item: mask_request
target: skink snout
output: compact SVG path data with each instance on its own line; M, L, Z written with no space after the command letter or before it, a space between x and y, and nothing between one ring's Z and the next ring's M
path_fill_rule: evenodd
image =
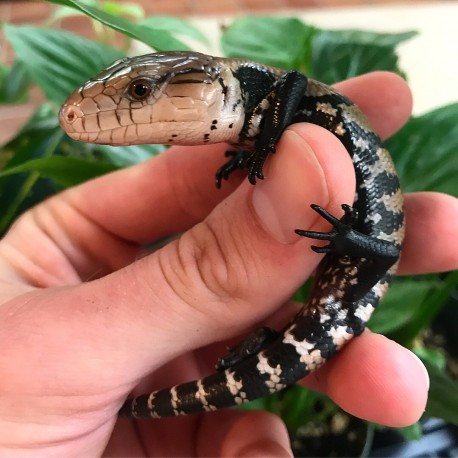
M65 131L71 131L75 129L71 127L77 120L82 118L83 114L82 110L78 107L74 105L70 104L64 104L61 108L58 115L60 124Z

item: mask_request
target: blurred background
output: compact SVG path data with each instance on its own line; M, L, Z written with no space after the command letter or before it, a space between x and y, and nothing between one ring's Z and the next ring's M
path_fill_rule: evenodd
M144 9L145 16L167 14L180 16L191 20L215 45L210 47L192 46L198 50L218 55L220 51L217 46L221 29L235 17L246 15L293 15L313 25L333 29L355 28L383 32L402 32L408 30L419 31L418 35L399 47L401 67L405 70L415 98L414 113L419 114L451 102L458 100L458 60L456 52L451 54L450 43L458 43L458 30L456 23L458 16L458 1L392 0L182 0L137 0L133 3ZM15 24L30 24L46 25L57 6L41 1L0 1L0 21ZM38 90L34 90L28 103L20 106L0 106L0 144L8 140L42 100ZM60 27L87 37L93 37L93 28L85 17L73 17L60 20ZM0 29L0 63L8 65L13 61L14 56Z

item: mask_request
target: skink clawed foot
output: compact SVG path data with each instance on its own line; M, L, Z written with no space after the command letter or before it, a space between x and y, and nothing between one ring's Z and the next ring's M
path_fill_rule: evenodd
M372 259L375 264L380 263L385 270L396 261L399 256L399 248L394 243L368 235L352 229L352 226L356 220L357 216L357 212L349 205L343 204L342 207L345 213L340 220L316 204L312 204L311 208L315 211L332 225L333 229L328 232L319 232L296 229L295 231L298 235L319 240L328 240L330 243L324 246L311 246L312 250L318 253L331 253L341 257L344 264L348 257L353 258L367 258Z
M223 180L228 180L230 176L234 171L239 170L245 169L247 165L246 165L252 153L250 151L240 150L229 150L225 152L225 157L231 158L219 168L215 175L216 188L220 189Z
M253 355L258 353L276 339L280 334L276 331L267 327L261 327L252 332L248 336L244 337L242 341L228 349L228 354L218 360L216 368L219 372L233 366Z
M250 151L242 150L238 151L230 150L225 152L225 156L231 158L219 168L215 175L215 180L217 188L220 188L223 180L228 180L232 173L237 170L248 170L247 176L250 183L254 185L257 179L264 180L264 175L262 169L268 153L261 153L258 151Z

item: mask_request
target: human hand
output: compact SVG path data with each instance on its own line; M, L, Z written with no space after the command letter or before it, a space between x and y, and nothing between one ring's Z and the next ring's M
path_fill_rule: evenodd
M182 418L136 421L117 417L118 408L132 389L136 394L197 378L212 371L217 356L224 354L225 340L240 335L261 322L282 323L293 314L298 305L285 302L314 269L321 257L310 250L311 241L295 236L294 229L326 230L326 225L308 206L312 201L337 214L341 203L353 201L354 173L348 154L333 136L319 127L302 124L289 128L280 141L276 155L265 165L266 180L253 187L236 175L218 191L214 187L214 173L223 160L224 145L187 148L176 146L165 154L140 165L99 178L51 198L23 215L0 243L0 371L0 448L7 456L95 456L175 456L179 455L234 456L290 456L288 437L280 420L269 413L228 410ZM404 426L417 420L425 406L428 383L424 367L409 351L383 337L367 331L349 344L332 360L303 382L326 393L346 410L365 419L392 426ZM406 195L407 236L400 267L402 274L446 270L458 267L457 254L449 250L458 228L458 200L432 192ZM362 107L383 138L401 127L410 113L411 101L407 86L396 76L379 72L341 83L338 88ZM142 245L183 231L181 238L146 256L142 256ZM429 236L440 226L441 238Z

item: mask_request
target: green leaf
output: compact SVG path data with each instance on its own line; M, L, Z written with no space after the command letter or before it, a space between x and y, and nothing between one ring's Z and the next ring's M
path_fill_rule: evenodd
M82 12L66 6L62 6L54 10L49 17L49 18L45 23L46 26L49 26L63 19L69 18L72 17L84 16L86 15Z
M17 103L24 103L28 97L28 91L30 83L30 80L23 64L16 60L10 68L4 66L0 66L0 103L8 104Z
M409 31L397 33L385 33L373 32L365 30L347 29L342 30L322 31L323 33L334 35L335 37L343 42L351 44L359 44L383 46L393 47L393 48L405 41L409 40L418 34L416 31Z
M437 285L436 282L424 280L420 281L413 279L396 279L381 303L369 321L369 328L375 332L385 334L398 330L411 321L418 311L419 306Z
M417 346L412 349L415 354L421 359L431 365L444 372L447 364L447 360L445 354L440 350Z
M400 177L404 191L437 191L451 194L458 197L458 102L435 110L410 120L402 129L385 143L391 153Z
M402 435L406 442L407 441L420 440L423 436L422 428L421 423L417 422L409 426L401 428L396 428L397 431Z
M279 414L290 432L296 431L308 421L323 421L340 409L335 404L324 395L299 385L293 385L283 392L279 393L278 398L278 405L277 409Z
M374 70L387 70L402 73L398 66L398 58L395 51L395 46L415 35L415 31L396 34L385 34L353 30L333 31L320 30L305 24L294 18L255 17L238 19L227 28L222 37L222 47L226 55L234 57L245 57L258 61L287 69L296 68L315 78L330 84L354 76Z
M313 53L311 71L311 76L321 81L330 84L375 70L382 70L391 71L401 74L403 73L398 66L398 58L394 45L414 35L414 32L407 32L391 36L386 34L358 31L326 31L322 30L315 35L313 42Z
M42 176L53 180L63 187L68 187L73 186L106 173L116 170L118 168L111 164L104 162L89 161L85 159L74 157L55 156L43 158L34 159L17 166L9 168L0 172L0 180L15 174L29 172L35 172Z
M167 147L163 145L153 144L148 144L144 145L137 145L113 147L108 145L98 145L97 150L107 161L119 167L127 167L141 162L157 155L161 153L167 149Z
M421 277L412 277L396 278L387 294L369 322L370 329L379 333L388 334L404 346L411 347L416 336L431 323L445 304L458 281L458 271L439 276L435 274Z
M56 110L48 104L40 107L15 138L0 148L0 208L0 235L4 232L15 218L24 211L58 191L64 186L68 186L76 183L83 179L91 178L106 170L99 170L99 165L88 165L93 171L86 172L78 177L74 172L72 163L64 164L60 162L62 158L53 156L58 155L77 155L79 160L94 161L94 145L77 142L66 136L58 124ZM110 170L117 167L111 164ZM55 166L51 165L53 161L57 161ZM47 159L43 164L42 159ZM51 180L45 177L57 179ZM74 169L79 173L78 168Z
M31 159L49 156L50 146L49 138L58 135L60 139L64 134L60 128L57 121L55 110L48 105L43 105L38 109L15 137L0 148L0 169L4 170L18 165ZM0 196L3 188L0 185Z
M54 110L51 110L49 106L42 106L34 115L14 139L9 142L0 149L0 162L4 171L33 159L48 157L54 153L64 134L58 125ZM37 200L43 200L50 193L55 191L49 186L40 188L39 192L35 191L40 176L36 173L24 175L14 175L0 179L0 206L2 210L0 214L0 235L4 232L21 211L37 202Z
M287 69L295 68L305 71L310 67L311 57L311 41L316 32L315 28L307 25L295 18L263 17L246 17L235 20L224 32L221 39L221 45L225 55L232 57L245 57L253 60Z
M309 294L311 286L312 286L313 280L312 278L309 278L295 293L292 299L293 300L298 302L305 303Z
M127 3L121 2L107 1L102 3L102 7L103 11L116 16L130 16L138 20L143 18L145 14L143 9L141 6L134 3Z
M109 13L99 8L90 5L80 0L48 0L50 2L74 8L82 12L96 20L115 30L140 41L160 51L165 50L175 50L179 49L183 50L190 49L184 43L172 37L169 33L142 25L135 24L127 19Z
M184 19L178 17L165 15L154 16L148 17L139 22L139 25L143 25L154 29L163 31L174 36L176 35L180 36L188 37L205 44L209 44L209 40L200 30Z
M326 396L299 385L292 385L285 390L275 393L264 398L260 398L240 406L243 410L266 410L281 417L290 432L294 432L308 421L323 421L340 409L333 401L329 400Z
M442 371L424 361L428 371L430 379L430 386L427 404L425 414L429 416L441 418L448 422L458 425L458 382Z
M418 334L429 325L442 309L449 299L458 284L458 270L440 275L430 275L429 278L436 278L436 284L417 306L416 312L400 331L393 336L396 340L406 346L410 347Z
M114 49L77 36L68 32L46 29L30 26L21 26L5 25L5 32L14 49L17 58L24 66L29 76L43 91L48 99L59 105L65 101L66 97L86 80L95 75L114 61L123 56L120 52Z

